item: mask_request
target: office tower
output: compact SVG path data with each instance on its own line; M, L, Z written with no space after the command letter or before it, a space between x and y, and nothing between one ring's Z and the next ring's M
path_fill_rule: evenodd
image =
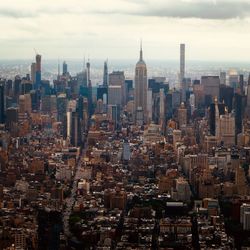
M148 119L149 124L152 120L152 104L153 106L152 101L152 89L148 89L147 94L147 105Z
M5 87L5 96L12 96L13 91L12 87L13 81L12 80L8 80L6 81L1 81L2 85L3 83Z
M233 114L232 113L228 113L226 109L226 111L225 114L220 116L219 121L220 126L219 128L218 137L217 137L219 142L223 142L223 146L224 145L227 147L233 146L235 143L235 118Z
M71 127L72 125L71 134L71 141L70 141L73 146L79 146L81 142L81 138L80 133L81 132L80 127L80 121L79 116L77 110L76 112L72 112L72 122Z
M135 114L136 124L141 125L147 120L147 68L145 63L143 59L143 54L142 47L141 45L140 52L140 56L139 60L136 65L135 72Z
M125 76L123 71L113 71L113 72L109 74L109 87L112 86L120 86L121 88L121 93L122 91L121 98L121 104L124 105L126 104L125 101L127 98L125 88Z
M244 76L242 73L239 77L239 88L240 94L242 94L243 96L244 92Z
M131 156L130 145L128 141L124 141L123 146L123 150L122 157L124 161L129 161Z
M199 113L204 107L205 100L204 89L202 85L201 85L199 80L195 80L193 83L193 92L195 96L195 106L197 109Z
M97 114L102 114L104 110L103 100L102 99L98 99L97 102L95 112Z
M9 131L10 130L16 126L14 125L18 123L18 108L11 107L6 110L6 127Z
M19 98L19 114L22 113L22 114L26 113L30 114L32 110L32 105L31 98L30 94L23 94L25 95L20 95Z
M228 108L228 112L230 113L232 111L233 107L233 103L234 89L232 87L224 85L220 85L220 90L219 99L220 103L224 103Z
M246 113L247 117L250 117L250 73L248 78L247 93L247 102Z
M209 97L213 99L213 98L217 97L218 99L219 95L220 80L219 76L202 76L201 79L201 84L203 87L204 95Z
M46 96L42 96L41 101L41 111L45 113L50 113L50 95L44 95Z
M66 76L68 72L68 66L66 62L64 60L63 65L63 76Z
M240 164L239 163L236 167L235 176L235 182L237 190L237 194L240 195L246 195L248 191L247 181L246 178L244 169L242 168Z
M238 87L239 85L239 77L238 73L234 70L230 70L229 75L229 86L234 88L234 90L235 92Z
M134 91L133 84L133 80L125 80L125 90L127 98L127 100L125 100L126 105L128 102L129 101L134 99Z
M226 85L226 72L220 72L220 84L222 85Z
M172 94L170 93L169 92L166 96L166 118L167 120L171 119L173 115L172 100Z
M80 120L81 119L83 119L83 115L84 105L84 97L83 96L79 96L78 100L77 101L77 108Z
M243 114L243 96L237 93L235 93L234 98L234 102L235 118L235 126L236 132L235 130L236 136L242 132L242 128Z
M67 105L68 101L65 93L61 94L57 97L57 121L60 122L61 122L62 126L61 132L64 138L68 137L67 136L67 115L66 117L67 109Z
M17 104L18 100L18 96L20 95L21 91L21 78L18 76L16 76L13 84L13 90L14 100Z
M107 96L108 92L108 87L107 86L99 85L97 89L97 100L101 99L102 100L103 100L105 93Z
M37 54L36 57L36 68L35 77L36 75L35 79L35 83L36 89L39 89L41 84L41 55Z
M120 121L120 112L121 110L119 105L108 105L108 116L109 120L113 122L114 123L114 127L117 128Z
M108 84L108 68L107 61L104 62L104 66L103 81L103 86L107 86Z
M4 83L1 83L0 86L0 122L2 125L5 121L5 95L4 91L5 93Z
M165 127L165 96L164 89L160 89L159 98L159 125L160 125L164 127Z
M189 102L191 110L191 115L192 117L196 108L195 103L195 96L192 92L192 94L190 94Z
M210 104L209 111L209 126L210 134L214 136L216 135L216 131L218 134L219 126L219 119L220 115L224 115L225 113L225 104L220 103L219 104L217 99L216 97L214 103Z
M173 112L180 106L181 102L181 92L176 90L175 89L172 93L172 104Z
M185 102L186 100L186 90L187 90L185 82L184 84L185 72L185 44L180 44L180 78L181 94L181 98L182 102Z
M179 128L184 127L187 125L187 110L184 103L182 102L179 108L178 109L178 120Z
M33 86L32 82L27 80L23 80L21 83L21 94L26 94L30 93L30 90L31 92Z
M31 96L32 110L35 111L39 110L40 106L40 98L38 93L36 92L38 91L32 90L30 93Z
M108 88L108 104L111 105L122 105L122 87L118 85L109 85Z
M31 65L31 80L33 84L35 84L36 78L36 63L33 62Z
M68 140L72 146L76 146L76 147L80 145L81 141L80 131L80 121L79 116L77 111L72 111L72 110L67 112L67 136Z

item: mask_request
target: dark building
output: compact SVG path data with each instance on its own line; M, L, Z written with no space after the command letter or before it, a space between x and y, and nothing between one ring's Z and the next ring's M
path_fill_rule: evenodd
M228 108L228 112L230 113L232 111L233 107L233 103L234 89L232 87L224 85L220 85L219 101L222 103L224 103Z
M64 76L67 75L68 71L68 66L66 62L64 60L63 65L63 74Z
M9 131L10 130L12 129L14 125L18 123L18 108L10 107L12 108L8 108L6 111L6 127Z
M66 116L67 108L67 99L65 94L60 94L57 98L57 120L60 122L64 122Z
M107 88L108 84L108 70L107 61L104 62L104 66L103 81L103 86L106 86Z
M103 100L103 97L105 93L107 98L108 98L108 87L107 86L99 85L97 89L97 100L99 100L99 99Z
M38 91L37 90L33 90L30 92L31 98L32 109L33 111L35 110L39 110L40 108L40 95Z
M60 248L60 234L62 230L63 225L62 222L62 216L60 212L58 211L48 211L39 209L37 217L38 227L37 233L38 231L38 249L41 250L59 250Z
M243 96L244 92L244 76L242 73L239 77L239 84L240 92Z
M149 79L148 82L148 88L151 89L153 94L158 93L161 91L159 90L163 88L166 95L167 92L168 94L169 89L169 85L165 83L162 81L157 81L157 79Z
M37 54L36 57L36 64L35 79L35 89L40 89L41 83L41 55Z
M216 105L217 104L213 103L211 105L210 103L209 116L209 122L210 134L215 136L216 130L216 118L215 109ZM221 115L225 114L225 104L219 103L218 105L219 115Z
M234 102L235 118L235 126L236 138L238 134L242 132L242 128L243 112L243 96L239 94L235 93L234 98Z
M13 83L12 80L7 80L5 83L5 95L7 96L11 96L12 94L12 87Z
M16 76L13 84L13 94L15 103L18 103L18 99L20 94L21 94L21 78L18 76Z
M47 95L51 95L51 89L50 82L48 81L43 81L45 80L41 81L40 86L41 90L41 94L42 96Z
M32 91L33 86L32 82L28 81L23 81L21 84L21 93L24 94L30 93L31 89Z
M170 93L169 92L166 96L166 104L165 102L166 108L166 119L168 120L172 118L173 114L172 99L172 94Z
M131 100L133 100L133 91L132 93L133 89L133 80L125 80L125 90L127 98L126 103Z
M198 79L194 80L193 81L193 85L200 85L200 80L196 80Z
M5 121L5 90L4 85L2 82L0 85L0 123L4 123Z

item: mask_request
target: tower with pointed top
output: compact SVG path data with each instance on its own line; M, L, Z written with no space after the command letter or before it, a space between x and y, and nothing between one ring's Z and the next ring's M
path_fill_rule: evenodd
M140 56L139 60L136 65L135 72L135 121L137 125L143 125L147 120L147 69L146 64L143 59L142 43L141 42L140 51Z

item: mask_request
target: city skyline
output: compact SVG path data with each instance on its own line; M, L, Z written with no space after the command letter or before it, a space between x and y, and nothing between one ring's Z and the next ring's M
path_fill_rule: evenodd
M5 32L1 32L1 47L0 58L5 59L25 59L33 57L35 49L46 58L83 58L84 55L91 58L134 59L138 48L139 39L142 37L146 58L166 60L177 60L179 56L178 44L183 43L188 44L187 60L222 61L226 60L235 61L244 61L249 60L246 51L249 47L248 42L250 38L246 31L250 25L250 4L246 1L226 1L222 0L216 1L200 1L196 0L182 1L166 1L158 0L157 4L149 0L139 1L121 0L117 1L107 0L103 6L102 1L98 0L87 3L77 0L69 2L60 0L60 5L47 0L38 3L33 0L26 0L21 3L15 0L10 3L0 3L0 13L1 27Z

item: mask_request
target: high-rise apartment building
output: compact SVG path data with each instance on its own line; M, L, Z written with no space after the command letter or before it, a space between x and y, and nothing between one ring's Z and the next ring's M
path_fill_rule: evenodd
M36 57L36 70L35 75L36 89L39 89L41 84L41 55L37 54Z
M181 99L184 103L186 100L186 92L187 90L186 85L184 81L185 75L185 44L180 44L180 77L179 82L180 80L181 94Z
M103 80L103 86L107 86L108 84L108 68L107 61L105 61L104 64Z

